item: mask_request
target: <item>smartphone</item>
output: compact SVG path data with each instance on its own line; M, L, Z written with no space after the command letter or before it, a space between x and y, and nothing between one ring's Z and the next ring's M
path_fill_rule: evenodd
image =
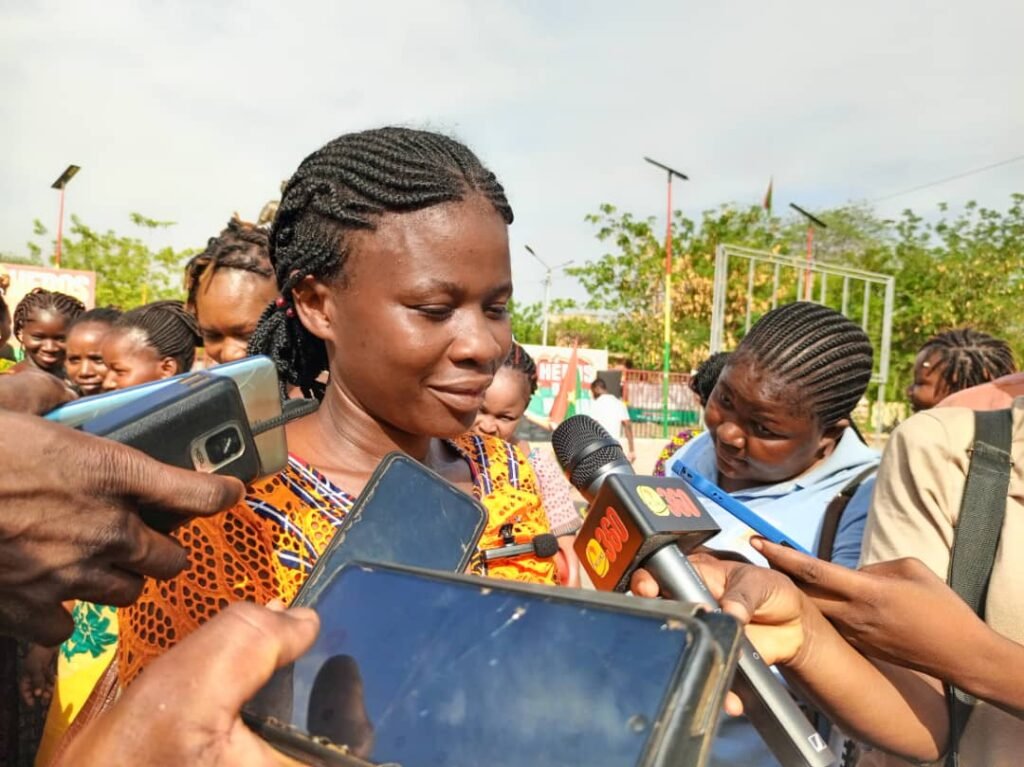
M394 452L386 456L375 470L338 531L321 555L293 604L304 607L306 596L317 593L321 579L330 579L345 564L355 561L373 561L455 572L464 572L474 557L488 517L486 510L478 501L404 453Z
M758 515L752 510L719 487L691 469L678 460L672 465L672 471L681 477L694 489L715 502L723 509L741 521L757 533L771 542L790 547L803 553L811 555L804 547Z
M74 401L50 411L45 418L75 428L79 428L113 410L154 395L165 387L171 386L191 376L201 375L227 378L235 382L240 393L247 421L251 427L281 415L282 409L276 368L272 360L265 356L254 356L193 373L184 373L173 377ZM260 476L269 476L281 470L287 463L287 445L283 427L255 435L255 442L260 464Z
M692 606L670 601L642 600L621 595L539 586L393 566L350 563L319 582L303 602L319 613L322 627L313 648L292 664L282 668L243 710L243 720L274 746L307 763L331 765L365 764L410 767L557 767L698 766L706 760L725 692L730 684L740 631L729 616L695 613Z
M199 471L234 476L248 484L261 477L261 461L238 388L232 379L195 373L177 380L144 397L107 412L81 426L81 431L129 445L166 464ZM183 516L142 508L139 513L146 525L163 532L169 532L186 520Z

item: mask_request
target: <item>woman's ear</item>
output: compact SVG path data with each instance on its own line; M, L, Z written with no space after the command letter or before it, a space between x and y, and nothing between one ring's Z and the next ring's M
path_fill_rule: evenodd
M179 369L180 367L178 361L172 357L163 357L158 364L158 369L162 379L174 376L182 372L186 372Z
M819 455L826 458L832 451L841 439L845 431L850 425L850 420L845 418L838 421L824 430L820 443Z
M330 286L312 276L305 276L292 290L292 299L297 316L305 328L315 336L323 340L327 340L333 336L332 320L333 316L333 300L337 287Z

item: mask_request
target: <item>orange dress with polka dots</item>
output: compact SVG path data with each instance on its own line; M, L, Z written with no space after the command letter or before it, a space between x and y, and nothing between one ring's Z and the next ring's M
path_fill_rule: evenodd
M356 499L330 482L316 470L293 456L284 471L251 487L243 503L216 517L193 520L173 534L189 553L190 567L173 579L160 582L148 579L136 604L119 610L118 676L122 687L130 683L149 662L161 655L230 603L245 600L264 603L276 598L290 604ZM520 541L550 531L531 466L518 448L499 439L468 434L448 442L470 465L475 494L489 514L479 546L483 549L501 546L509 530ZM541 584L555 584L553 561L524 557L491 563L488 576Z

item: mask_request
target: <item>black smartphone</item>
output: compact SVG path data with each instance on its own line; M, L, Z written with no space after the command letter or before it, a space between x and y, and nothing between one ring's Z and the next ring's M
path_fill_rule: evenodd
M394 452L385 456L372 475L340 528L319 558L293 605L304 606L309 595L317 593L321 579L329 579L345 564L355 561L390 563L458 573L466 570L477 551L477 546L487 521L487 511L478 501L404 453Z
M166 464L195 470L234 476L249 484L261 474L260 458L237 385L229 378L196 373L177 380L123 406L109 411L81 425L82 431L129 445ZM162 532L169 532L185 521L186 517L144 509L139 514L147 525Z
M683 603L637 599L621 595L538 586L392 566L351 563L321 580L302 600L320 614L321 631L311 651L279 672L243 710L245 722L273 745L306 763L327 765L386 764L407 767L557 767L698 766L706 760L735 659L740 629L729 616L698 613Z

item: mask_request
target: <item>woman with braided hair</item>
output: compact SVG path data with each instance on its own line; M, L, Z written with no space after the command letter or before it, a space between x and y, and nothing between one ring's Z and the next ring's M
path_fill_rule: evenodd
M573 542L583 520L573 501L573 489L551 454L532 448L528 442L516 440L516 431L525 414L531 398L537 389L538 377L535 361L521 345L513 342L511 350L487 391L474 423L473 432L485 437L495 437L518 446L526 456L537 478L540 492L552 533L558 537L560 552L555 561L559 584L575 587L579 585L579 561L573 549Z
M913 371L913 381L906 391L914 412L930 409L952 394L1013 374L1017 370L1012 351L1006 341L970 328L960 328L940 333L927 341L917 353Z
M863 443L852 426L851 413L865 392L872 373L872 348L862 328L830 308L802 301L771 310L758 321L728 359L705 406L706 432L682 448L668 463L669 471L677 475L679 462L725 490L810 550L818 550L826 507L850 481L877 466L880 456ZM847 566L856 566L872 482L864 481L845 510L833 546L821 554ZM763 561L747 543L752 531L708 499L703 499L723 531L709 542L712 548L732 550L756 562Z
M196 317L207 360L215 365L240 359L248 355L247 347L262 314L278 295L276 280L269 256L269 234L267 229L233 217L217 237L210 238L206 249L192 258L186 266L185 285L187 293L186 306Z
M196 347L200 340L194 319L180 301L167 300L150 303L125 313L115 321L103 339L102 356L107 370L102 389L109 391L167 378L191 370L195 360Z
M35 288L23 297L13 312L13 332L25 351L25 358L7 372L16 373L22 370L36 368L63 378L66 352L66 335L69 324L79 315L85 311L85 307L78 299L66 294L41 288Z
M766 313L751 329L725 363L705 405L706 432L685 445L667 462L668 471L679 477L682 465L716 484L807 549L847 567L857 566L879 455L865 445L852 425L851 413L865 392L872 374L872 348L864 330L838 312L817 304L797 301ZM723 718L713 752L716 765L777 765L750 723L741 718ZM758 564L765 564L764 557L749 544L754 532L710 499L700 499L722 530L706 544L712 549L737 553ZM641 576L633 584L634 593L651 595Z
M281 293L264 314L250 342L249 352L269 355L277 364L284 394L291 386L322 399L320 410L287 426L290 461L283 473L251 487L244 503L219 517L192 521L175 534L189 552L190 570L169 582L148 581L136 605L120 611L119 674L127 685L145 665L233 601L291 601L382 458L395 450L407 453L481 501L489 513L481 547L502 546L502 527L527 540L549 530L532 469L516 446L468 432L512 341L507 308L512 290L507 228L514 216L500 184L468 148L444 135L402 128L385 128L340 136L306 158L286 186L271 234L270 254ZM491 566L489 575L539 583L555 583L552 562L524 556ZM411 525L418 509L409 507Z

